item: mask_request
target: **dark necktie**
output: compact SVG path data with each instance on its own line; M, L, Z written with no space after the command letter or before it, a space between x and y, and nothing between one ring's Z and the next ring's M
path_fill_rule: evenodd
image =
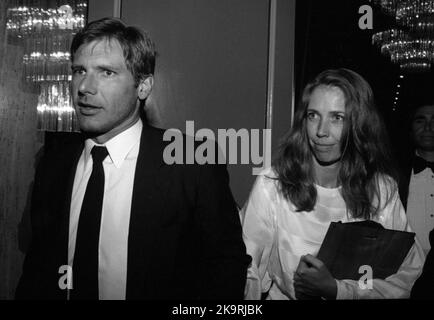
M104 195L104 172L102 162L108 154L106 147L94 146L91 152L93 160L93 167L91 175L88 182L83 200L79 219L75 249L73 264L73 288L70 295L70 299L89 299L98 300L98 254L101 214Z
M428 167L434 172L434 162L429 162L420 157L417 157L416 155L413 166L414 174L418 174L420 172L424 170Z

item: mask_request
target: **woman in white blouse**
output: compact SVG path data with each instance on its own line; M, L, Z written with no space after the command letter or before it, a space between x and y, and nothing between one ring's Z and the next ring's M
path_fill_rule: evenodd
M375 108L372 91L368 83L359 74L347 69L322 71L304 90L301 104L296 113L293 127L285 138L272 167L265 170L258 176L248 201L241 212L244 240L252 262L248 270L245 299L260 299L262 294L267 293L266 299L302 299L313 298L336 299L389 298L408 298L413 284L421 272L424 260L423 253L417 241L412 247L397 273L384 279L373 279L372 290L360 285L357 280L335 280L326 267L316 256L331 221L347 222L371 219L390 229L412 231L399 198L386 142L384 126Z

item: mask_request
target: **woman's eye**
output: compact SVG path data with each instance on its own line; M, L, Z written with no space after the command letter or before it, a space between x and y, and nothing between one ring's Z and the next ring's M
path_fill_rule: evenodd
M335 115L334 118L334 120L339 121L343 121L344 120L344 116L340 115Z
M311 112L309 113L307 113L307 117L310 121L311 120L315 119L316 115L315 113Z

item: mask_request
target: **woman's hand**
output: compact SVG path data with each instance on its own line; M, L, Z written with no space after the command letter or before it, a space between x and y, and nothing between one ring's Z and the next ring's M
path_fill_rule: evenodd
M301 257L299 264L294 275L294 283L295 295L297 299L307 299L315 297L323 297L330 300L332 299L336 299L337 289L336 281L330 273L324 263L310 254Z

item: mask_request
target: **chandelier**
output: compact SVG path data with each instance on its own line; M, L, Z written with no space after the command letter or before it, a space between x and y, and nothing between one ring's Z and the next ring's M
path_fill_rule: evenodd
M25 81L38 85L40 90L37 108L38 120L37 129L44 131L63 131L70 132L79 131L75 110L72 106L70 88L71 74L69 61L70 57L69 50L74 34L84 26L87 9L87 1L81 0L14 0L8 10L7 24L8 38L19 43L24 47L23 62L23 77Z
M401 71L412 72L421 72L430 70L432 63L434 63L434 0L374 0L374 3L378 4L385 13L394 17L398 27L388 30L376 33L372 37L372 43L378 46L382 54L390 56L391 62L399 64Z

